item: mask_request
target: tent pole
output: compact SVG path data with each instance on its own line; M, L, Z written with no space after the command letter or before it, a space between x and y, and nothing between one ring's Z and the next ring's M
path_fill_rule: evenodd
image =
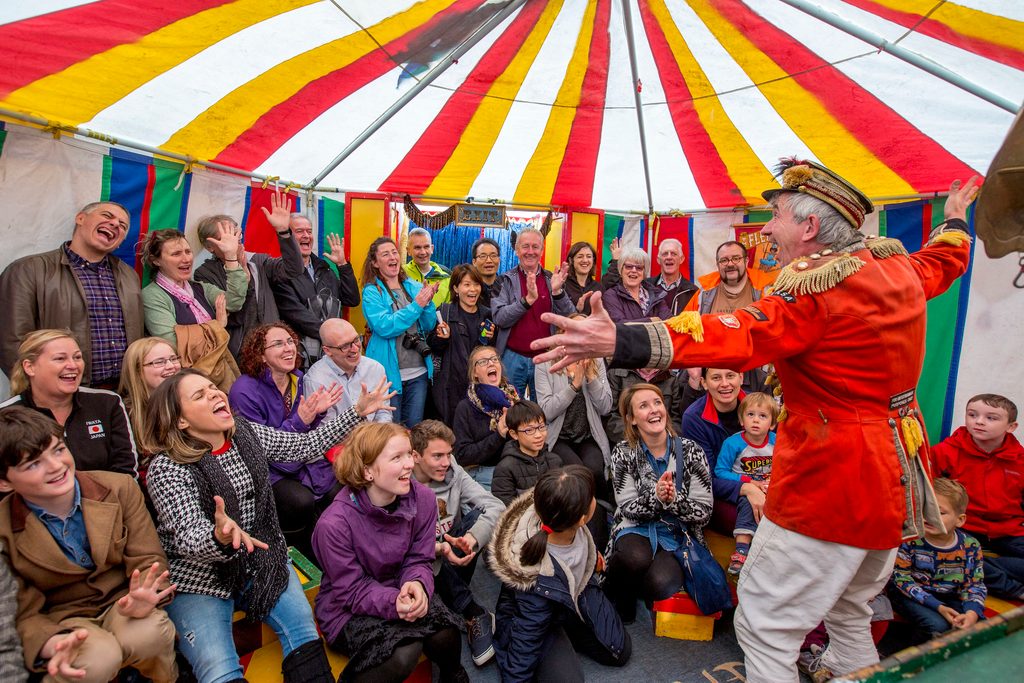
M1021 106L985 88L917 53L889 41L870 31L805 0L781 0L781 1L861 40L941 79L1013 114L1019 113Z
M526 0L512 0L508 5L482 25L461 45L439 62L393 104L379 116L347 146L315 177L308 183L307 187L315 187L350 155L383 126L409 102L474 46L493 29L524 4Z
M646 187L649 214L654 213L651 179L641 98L640 85L630 6L630 0L621 0L627 45L632 78L634 99L639 133L643 168Z

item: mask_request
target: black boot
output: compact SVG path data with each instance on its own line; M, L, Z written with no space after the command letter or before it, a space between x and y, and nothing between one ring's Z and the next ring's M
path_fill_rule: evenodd
M282 671L284 683L335 683L335 679L321 640L317 639L306 643L292 651L282 662Z

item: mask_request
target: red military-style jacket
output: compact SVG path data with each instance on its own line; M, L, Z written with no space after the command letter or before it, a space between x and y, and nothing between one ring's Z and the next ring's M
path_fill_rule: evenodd
M926 300L944 292L967 268L971 250L966 234L957 230L942 233L921 251L908 255L896 239L868 238L868 248L849 254L823 254L795 260L780 273L774 293L732 314L699 316L691 311L664 323L619 326L613 365L642 363L652 367L724 367L741 371L773 362L783 391L786 416L779 426L765 515L780 526L814 538L867 549L890 549L923 533L923 516L939 525L928 469L924 430L915 393L925 354ZM949 227L967 230L963 221L950 221Z

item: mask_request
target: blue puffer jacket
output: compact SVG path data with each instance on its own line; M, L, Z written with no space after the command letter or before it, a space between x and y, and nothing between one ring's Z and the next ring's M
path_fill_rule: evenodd
M712 402L706 394L688 407L683 415L681 423L681 435L701 446L707 458L710 472L714 473L719 453L724 442L731 434L719 422L718 414ZM735 505L738 501L741 482L713 477L713 495L716 500L727 500ZM739 401L745 395L741 391Z
M593 570L598 553L588 531L583 527L589 543L588 572L582 586L572 586L575 580L548 554L539 565L523 566L519 558L520 550L527 540L539 531L541 522L533 506L533 489L513 501L502 515L489 545L489 564L502 583L496 609L495 652L503 683L532 681L538 664L547 651L556 628L569 619L577 618L591 629L596 639L619 667L627 663L631 652L631 642L619 616L599 585Z

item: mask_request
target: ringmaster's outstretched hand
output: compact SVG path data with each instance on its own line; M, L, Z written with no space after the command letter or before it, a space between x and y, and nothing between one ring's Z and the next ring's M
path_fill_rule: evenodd
M604 308L600 292L595 292L591 298L591 315L584 319L572 319L552 313L542 313L541 320L564 330L564 333L536 340L531 343L532 350L547 350L533 359L535 364L552 361L551 371L558 371L579 360L589 358L600 358L612 356L615 350L616 338L616 326Z

